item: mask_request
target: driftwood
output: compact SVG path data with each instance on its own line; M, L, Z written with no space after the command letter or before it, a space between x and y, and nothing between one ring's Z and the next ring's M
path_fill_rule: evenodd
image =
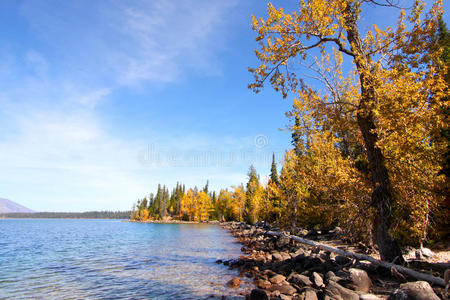
M339 254L340 255L359 260L365 260L370 262L375 265L381 266L390 270L394 268L401 273L408 275L417 279L422 280L438 285L442 286L446 286L444 279L435 277L434 276L418 272L414 270L398 265L384 261L378 260L370 256L347 251L329 246L296 236L288 235L283 234L278 232L268 231L266 234L274 236L285 236L290 238L298 242L314 247Z

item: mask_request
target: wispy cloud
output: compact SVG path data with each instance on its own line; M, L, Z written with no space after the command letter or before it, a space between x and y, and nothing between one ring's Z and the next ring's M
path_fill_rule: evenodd
M165 85L181 80L191 72L213 75L220 74L221 65L218 57L227 37L228 14L238 5L238 1L179 1L175 0L145 1L48 1L31 0L24 1L20 10L36 42L29 46L12 45L0 49L0 73L4 79L0 84L0 162L2 169L0 176L0 196L10 196L15 200L36 210L127 209L135 199L152 190L159 181L168 183L184 178L187 185L201 184L208 178L215 181L216 185L237 184L246 177L231 168L227 170L211 164L196 168L144 164L140 155L149 144L167 153L174 149L184 154L194 151L206 151L217 149L215 145L221 144L221 151L231 151L253 146L253 138L213 137L195 133L168 136L164 133L149 132L146 136L130 137L115 133L104 117L103 107L122 89L139 86Z

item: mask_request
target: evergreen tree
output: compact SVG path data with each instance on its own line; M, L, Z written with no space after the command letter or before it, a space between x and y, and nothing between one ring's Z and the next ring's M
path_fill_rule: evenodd
M300 119L300 118L296 113L295 118L295 124L292 129L292 140L291 142L294 148L295 153L298 157L299 156L302 154L302 142L301 137L302 139L300 128L301 128Z
M207 180L205 187L204 186L203 191L207 194L209 194L209 190L208 192L209 188L209 180Z
M279 180L278 176L276 163L275 160L275 155L273 152L272 162L270 178L271 181L277 185L279 185Z

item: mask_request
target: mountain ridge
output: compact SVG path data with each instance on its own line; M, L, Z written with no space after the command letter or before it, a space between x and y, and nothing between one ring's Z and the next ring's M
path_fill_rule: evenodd
M0 213L33 213L36 212L20 204L4 198L0 198Z

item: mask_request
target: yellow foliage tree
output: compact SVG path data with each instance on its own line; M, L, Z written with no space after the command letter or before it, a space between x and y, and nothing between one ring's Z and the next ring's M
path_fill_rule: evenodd
M403 197L410 193L417 195L418 207L424 207L430 197L430 188L440 182L436 166L441 165L443 149L439 143L432 143L433 137L444 126L441 112L448 103L439 100L445 96L445 86L441 70L447 68L440 59L440 51L433 43L442 11L442 2L436 0L429 13L423 16L424 4L417 0L409 16L402 10L395 30L388 26L383 30L374 25L372 29L362 33L358 25L360 14L366 7L365 1L353 0L309 0L300 2L299 12L286 13L269 3L267 20L253 18L253 28L257 32L260 49L255 52L261 63L257 68L249 70L255 74L255 82L248 87L258 91L268 79L276 91L281 91L285 98L290 91L297 94L299 110L310 118L321 129L331 130L335 135L347 131L363 144L368 161L371 181L371 202L376 212L374 222L375 241L379 246L381 259L391 261L402 257L400 249L391 235L392 211L406 200L398 199L397 192ZM327 89L319 93L298 78L290 68L296 57L306 60L318 55L313 61L319 79ZM406 185L395 172L409 169L417 169ZM340 67L344 59L355 67L347 77L343 75ZM429 205L423 213L418 213L418 220L428 213ZM329 62L333 60L336 67L330 68ZM416 176L425 170L427 175Z
M191 189L189 189L186 194L184 194L181 200L181 209L182 215L188 219L190 221L194 221L196 217L198 197L197 192Z
M241 186L233 187L232 199L231 206L231 210L233 217L234 220L243 221L243 216L245 207L246 195L245 191L242 185Z

